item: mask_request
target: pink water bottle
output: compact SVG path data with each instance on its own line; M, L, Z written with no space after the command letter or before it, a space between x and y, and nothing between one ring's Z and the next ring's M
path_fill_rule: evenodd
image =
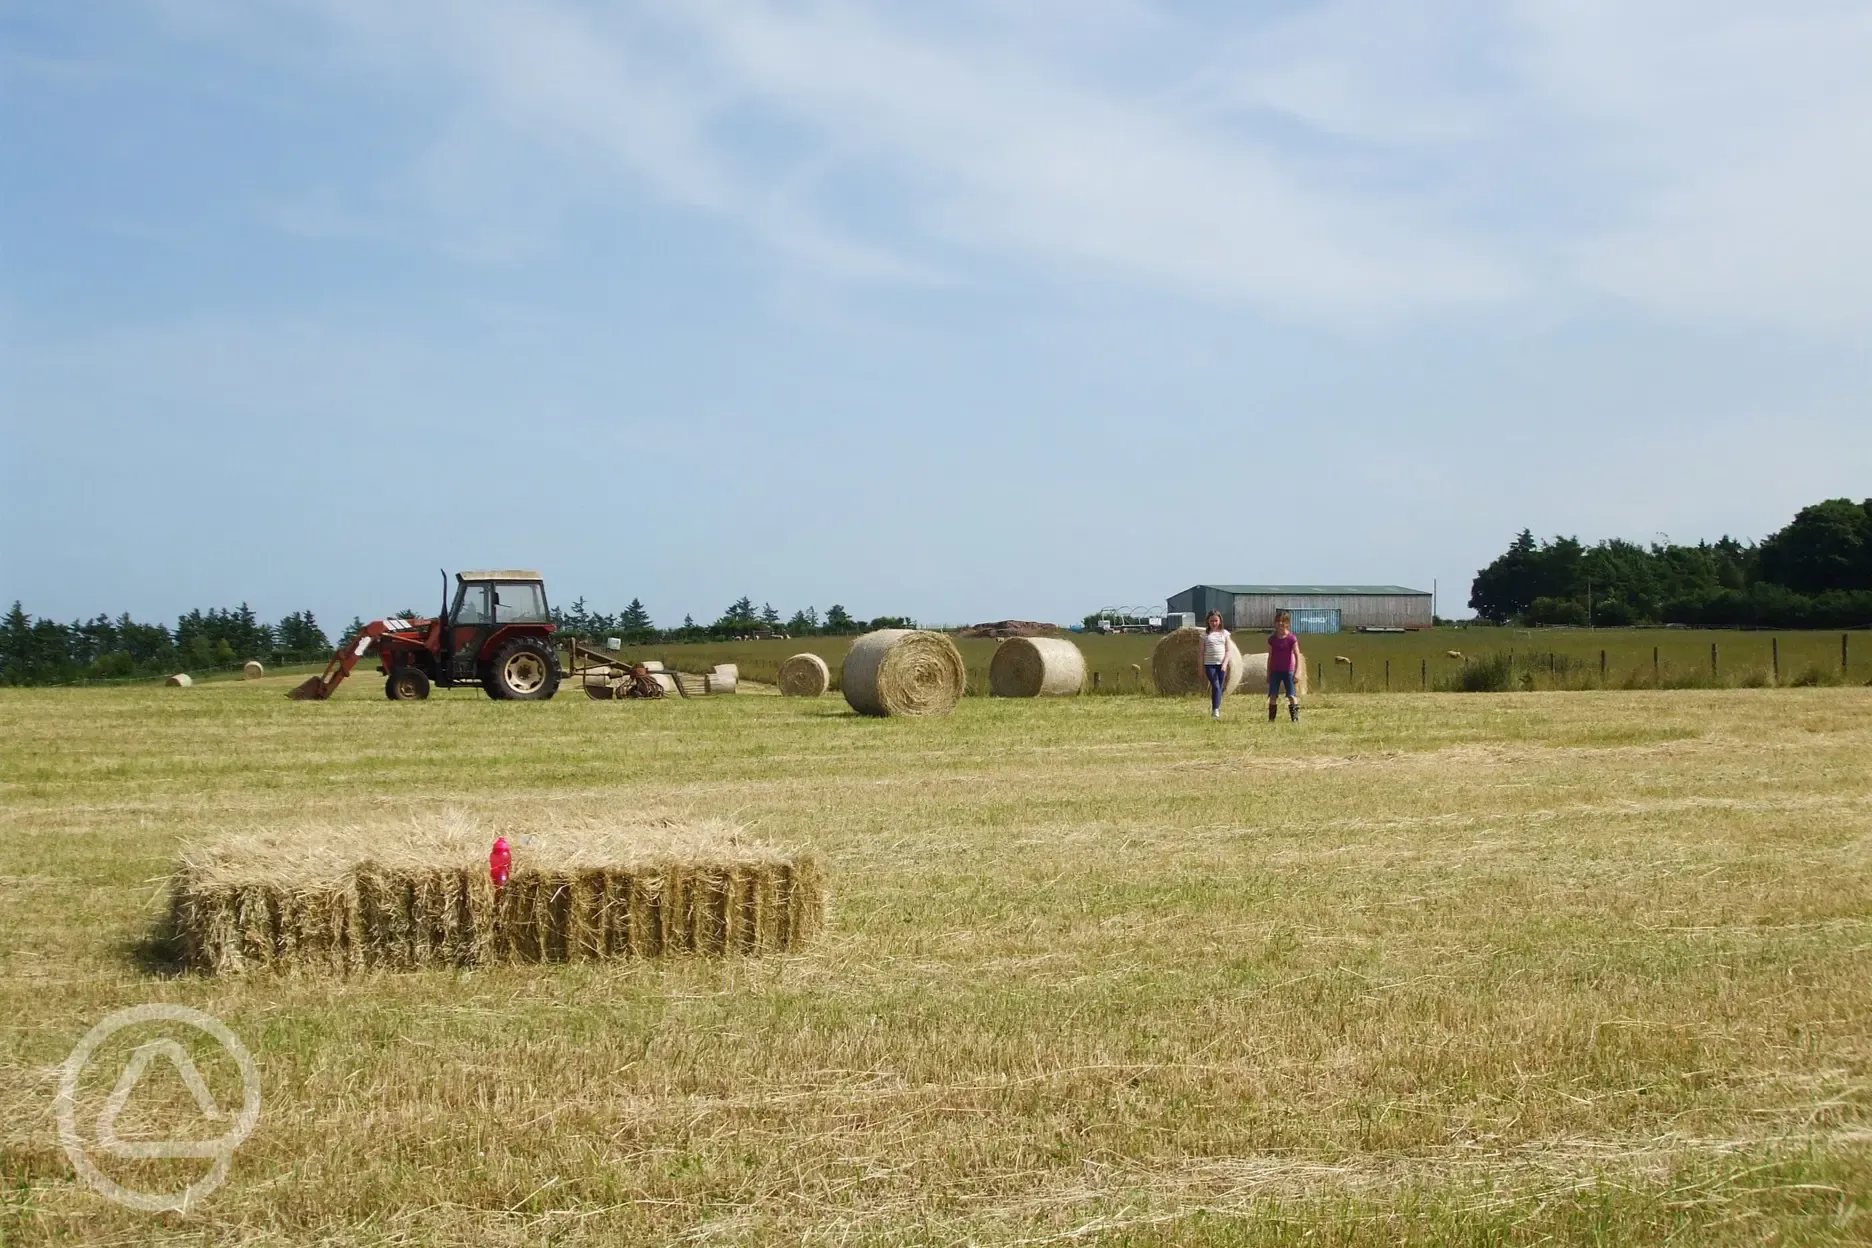
M494 842L489 858L489 867L492 883L497 889L504 886L508 881L511 867L511 852L505 837L498 837Z

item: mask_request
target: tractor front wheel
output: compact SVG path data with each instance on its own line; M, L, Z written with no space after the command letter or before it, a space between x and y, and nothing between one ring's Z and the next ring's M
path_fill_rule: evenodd
M431 681L421 669L410 666L399 666L386 678L385 695L389 700L424 700L430 695Z
M487 680L487 691L491 697L506 700L547 700L554 696L558 685L558 675L552 652L544 642L532 637L520 637L504 646L490 664Z

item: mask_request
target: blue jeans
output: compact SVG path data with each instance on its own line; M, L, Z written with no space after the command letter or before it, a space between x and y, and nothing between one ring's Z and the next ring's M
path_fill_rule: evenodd
M1290 671L1270 671L1268 675L1268 694L1270 701L1275 700L1284 686L1289 701L1297 699L1295 680L1295 672Z
M1209 682L1212 698L1212 711L1219 710L1222 702L1226 685L1225 665L1219 664L1205 664L1205 671Z

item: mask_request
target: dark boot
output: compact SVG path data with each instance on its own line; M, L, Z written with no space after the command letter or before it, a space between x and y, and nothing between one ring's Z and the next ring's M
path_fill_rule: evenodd
M1297 701L1291 701L1289 705L1290 721L1297 723L1300 717L1300 709Z
M1270 700L1268 708L1268 722L1275 722L1277 718L1277 705L1275 701Z

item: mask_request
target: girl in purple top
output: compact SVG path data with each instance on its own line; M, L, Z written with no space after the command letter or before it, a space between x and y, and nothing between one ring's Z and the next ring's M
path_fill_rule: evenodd
M1287 695L1290 720L1297 722L1299 715L1296 687L1299 639L1291 630L1291 619L1287 612L1279 612L1276 616L1274 633L1268 638L1268 718L1271 723L1277 719L1278 698L1283 686Z

